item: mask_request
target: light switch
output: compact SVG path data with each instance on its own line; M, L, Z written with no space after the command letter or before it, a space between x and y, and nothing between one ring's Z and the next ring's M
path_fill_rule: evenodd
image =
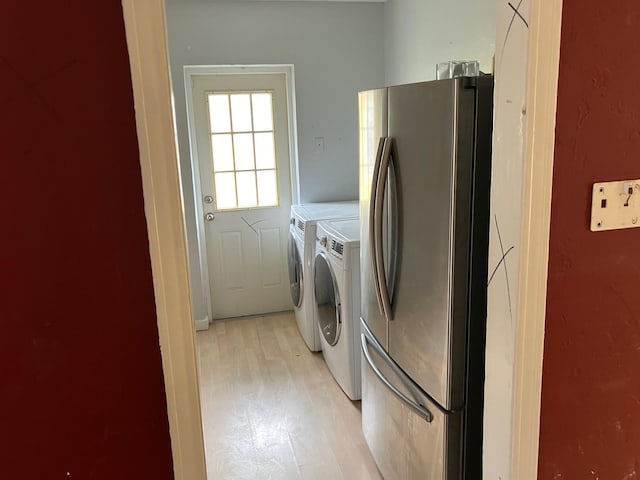
M640 179L609 182L595 183L593 187L591 217L591 231L597 231L640 227Z

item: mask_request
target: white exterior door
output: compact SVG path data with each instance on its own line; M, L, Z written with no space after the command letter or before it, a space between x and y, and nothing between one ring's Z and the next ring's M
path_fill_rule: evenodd
M285 73L255 74L194 75L192 85L193 111L199 170L201 201L203 205L206 249L213 319L217 319L281 311L291 309L287 267L287 244L291 198L289 134L286 82Z

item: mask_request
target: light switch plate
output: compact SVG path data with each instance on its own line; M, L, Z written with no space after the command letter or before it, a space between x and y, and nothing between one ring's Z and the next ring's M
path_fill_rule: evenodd
M591 217L591 231L600 231L640 227L640 179L609 182L594 183L593 187Z

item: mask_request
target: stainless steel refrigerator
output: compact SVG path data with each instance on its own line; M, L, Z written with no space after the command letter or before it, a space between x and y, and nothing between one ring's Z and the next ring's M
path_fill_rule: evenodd
M480 479L482 475L482 429L490 177L493 76L480 76L404 85L360 93L360 204L361 226L362 426L367 443L383 476L388 480Z

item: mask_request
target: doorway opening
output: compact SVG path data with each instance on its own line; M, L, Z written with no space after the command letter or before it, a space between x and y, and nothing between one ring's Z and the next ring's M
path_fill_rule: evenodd
M171 94L167 51L162 46L167 45L163 1L135 2L127 0L124 4L127 38L131 60L146 207L154 275L159 332L163 358L176 478L204 479L204 447L202 443L199 394L191 310L189 299L185 240L180 233L183 222L175 147L175 130L172 121ZM541 332L544 325L544 294L546 275L536 265L545 266L548 214L531 215L533 203L545 211L549 195L553 147L553 133L557 68L561 2L545 5L534 0L529 25L532 35L529 50L536 55L530 57L528 115L534 120L527 127L527 191L546 192L535 203L527 193L523 210L527 211L528 227L522 227L531 250L523 248L523 261L529 265L529 269L523 269L523 295L531 300L521 308L523 327L516 348L518 359L515 423L526 438L527 444L512 446L513 463L524 465L519 471L535 472L537 453L537 416L539 412L539 368L541 353ZM531 365L532 374L522 375L523 366ZM536 153L536 169L529 168Z

